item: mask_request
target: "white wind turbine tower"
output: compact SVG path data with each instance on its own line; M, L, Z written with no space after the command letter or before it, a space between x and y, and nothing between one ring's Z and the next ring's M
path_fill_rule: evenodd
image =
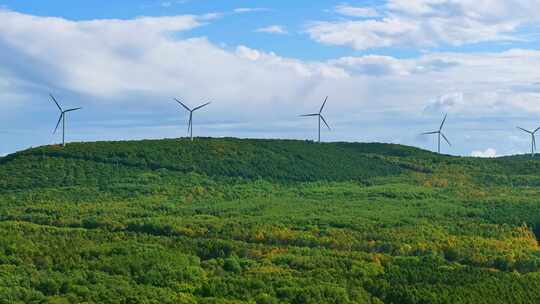
M322 141L321 140L321 121L325 124L329 131L330 130L331 130L323 115L322 116L322 112L328 99L328 96L327 96L324 101L318 113L299 115L302 117L318 117L318 142Z
M196 107L192 109L190 108L179 100L180 99L175 98L175 102L176 101L184 108L189 112L188 130L188 134L192 142L193 140L193 113L198 110L210 104L212 102L208 102L202 105Z
M62 109L58 102L52 94L49 94L50 97L54 102L57 106L60 111L60 114L59 119L55 128L53 134L55 134L60 124L61 121L62 123L62 146L65 147L65 141L66 121L66 114L69 112L75 111L83 108L79 107L65 110Z
M438 152L440 155L441 145L441 137L447 142L450 147L451 145L451 144L442 131L443 128L447 117L447 114L445 114L444 118L438 130L436 131L422 133L422 135L438 134Z
M516 127L519 129L531 135L532 140L531 143L531 157L533 157L535 156L536 146L535 134L540 130L540 127L534 130L535 131L530 131L520 127Z

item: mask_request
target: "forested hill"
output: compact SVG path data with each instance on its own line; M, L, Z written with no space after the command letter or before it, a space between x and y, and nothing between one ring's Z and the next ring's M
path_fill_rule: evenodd
M198 138L192 142L185 139L82 143L34 148L0 158L0 303L210 303L214 304L321 303L487 303L540 303L540 248L537 238L540 232L540 161L525 155L492 159L447 156L401 145L350 143L317 143L305 141Z
M1 185L5 188L27 187L26 183L20 183L17 177L28 180L33 177L44 177L41 181L31 179L37 185L56 182L64 183L68 179L73 183L94 182L106 176L108 169L118 173L119 168L186 173L197 173L212 177L234 177L250 179L265 179L284 182L335 181L362 181L367 183L375 177L394 176L414 172L426 173L445 172L484 178L489 182L508 183L515 182L532 186L539 184L540 161L532 160L528 155L489 159L458 157L438 154L416 148L402 145L373 143L317 143L310 141L238 139L230 138L221 139L201 138L193 142L186 139L178 139L108 142L73 143L64 148L57 145L45 146L22 151L0 159ZM95 166L99 166L99 172L91 172ZM65 174L80 174L69 178Z
M77 160L116 165L142 169L157 170L162 169L184 173L194 172L211 176L220 176L250 178L265 178L282 181L305 181L326 180L331 181L358 180L370 177L393 175L409 170L429 170L429 163L436 158L434 154L417 149L398 145L371 144L331 143L318 144L310 141L274 140L209 139L205 138L191 142L187 140L155 140L112 142L78 143L69 144L65 149L59 146L46 146L17 153L4 158L0 163L5 164L22 160L31 161L45 161L51 158L69 161ZM409 159L426 160L427 167L413 165Z

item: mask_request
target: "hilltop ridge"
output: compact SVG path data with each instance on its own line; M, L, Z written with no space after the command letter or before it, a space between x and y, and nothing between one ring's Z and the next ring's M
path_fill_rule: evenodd
M267 178L285 181L341 180L358 180L373 177L399 174L409 170L417 170L424 171L429 169L407 162L407 158L433 159L439 157L429 152L405 146L385 144L325 143L319 144L307 141L241 139L227 138L221 139L199 138L193 142L183 139L152 140L109 142L72 143L64 148L52 145L30 149L6 156L0 163L5 165L22 159L33 160L48 158L88 161L104 164L154 170L162 169L180 172L195 172L211 176L233 176L245 178Z
M337 142L333 143L317 143L309 141L256 139L217 138L198 138L192 142L186 139L176 139L100 142L70 143L65 147L50 145L29 149L12 154L0 159L0 165L5 169L0 171L0 175L7 170L14 176L21 175L30 176L33 170L40 173L40 166L32 167L32 164L43 164L49 161L62 162L62 166L67 165L76 166L85 162L77 171L97 165L107 170L120 167L144 170L165 170L181 173L195 173L218 177L234 177L252 179L260 178L286 182L302 182L322 180L329 181L368 181L376 177L395 176L413 172L428 173L457 170L462 173L476 176L489 175L496 178L520 177L534 174L540 170L540 161L522 156L505 157L488 159L442 155L412 147L394 144ZM54 172L55 168L47 167L47 171Z

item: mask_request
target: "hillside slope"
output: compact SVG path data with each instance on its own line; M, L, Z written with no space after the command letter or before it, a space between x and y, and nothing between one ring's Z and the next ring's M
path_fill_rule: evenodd
M49 146L22 151L0 159L0 275L0 303L399 303L540 303L540 250L536 236L540 231L540 161L518 156L495 159L480 159L445 156L405 146L381 144L329 143L319 144L304 141L219 139L202 138L192 142L184 140L165 140L118 142L72 143L65 148Z

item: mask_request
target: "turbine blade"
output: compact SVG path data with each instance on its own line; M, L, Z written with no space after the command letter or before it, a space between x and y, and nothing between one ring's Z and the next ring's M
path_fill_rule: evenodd
M323 110L328 99L328 96L327 96L324 101L320 109L319 114L322 113Z
M431 132L426 132L420 134L423 135L437 134L440 132L438 131L435 131Z
M519 129L527 133L532 134L532 132L520 127L516 127Z
M540 129L540 127L539 127L536 129L535 130L533 133L537 133Z
M311 114L299 115L301 117L307 117L318 116L321 114L316 113L315 114Z
M183 107L188 111L191 112L191 109L188 107L178 99L176 98L173 99L176 101Z
M55 134L63 117L64 113L65 112L62 112L59 117L59 119L53 132L53 134Z
M55 103L61 112L63 111L63 110L55 98L52 94L49 94L50 97Z
M83 108L81 107L77 107L79 108L75 108L69 109L63 112L69 112L79 110Z
M204 104L197 107L192 110L195 111L204 107L212 103L210 102L208 102Z
M445 141L450 145L448 146L452 146L448 139L446 137L442 132L441 135Z
M536 143L535 136L533 133L532 138L532 142L534 150L536 150Z
M322 115L320 115L321 118L324 124L327 126L328 130L332 130L331 129L326 121Z
M443 127L447 118L447 114L445 114L444 118L440 126L439 131L442 130Z

